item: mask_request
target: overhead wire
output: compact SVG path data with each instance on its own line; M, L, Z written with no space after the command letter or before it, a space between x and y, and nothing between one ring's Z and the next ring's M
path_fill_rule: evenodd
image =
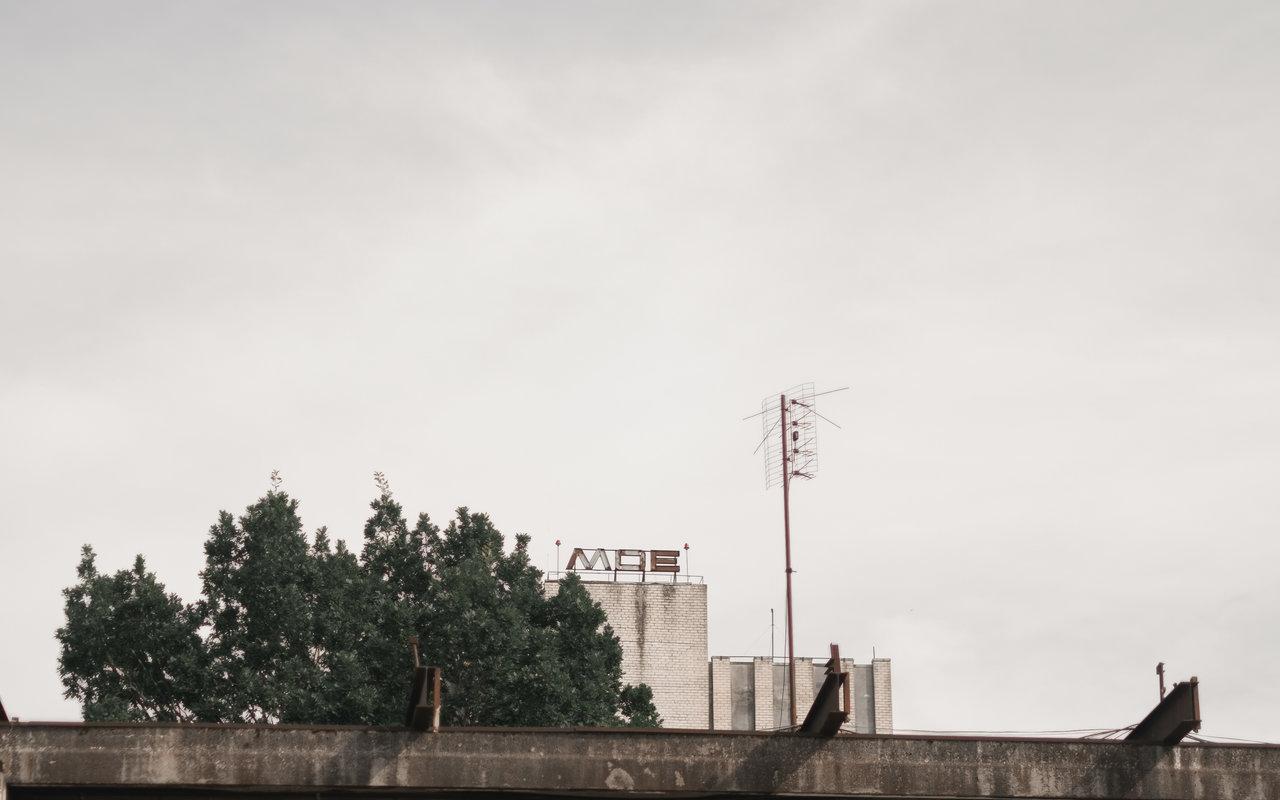
M1234 737L1211 734L1197 733L1199 734L1189 734L1188 737L1204 743L1217 743L1211 740L1218 739L1225 740L1229 742L1234 742L1269 745L1280 745L1280 743L1261 740Z
M1095 728L1029 731L1025 730L944 730L895 728L895 733L951 734L994 735L1042 735L1047 736L1063 734L1086 734L1097 735L1125 729L1105 728Z
M777 428L779 421L775 420L767 431L762 439L753 451L753 455L760 450L760 449L771 436Z

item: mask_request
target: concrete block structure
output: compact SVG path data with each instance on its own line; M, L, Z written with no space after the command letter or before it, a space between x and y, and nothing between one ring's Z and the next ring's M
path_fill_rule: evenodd
M776 730L790 726L790 690L785 663L768 657L741 658L717 657L708 660L707 587L702 583L658 580L589 580L590 573L582 573L584 589L603 608L623 648L623 683L646 683L652 688L656 707L667 728L755 731ZM868 665L858 665L848 658L842 661L843 670L850 674L853 709L846 729L860 733L892 733L893 726L890 660L878 658ZM797 658L796 677L798 715L803 718L821 685L828 658ZM547 582L547 593L558 592L559 582L553 578Z
M715 730L767 731L790 727L790 694L785 663L765 657L741 658L714 656L710 665L710 728ZM893 733L891 666L890 659L876 658L870 665L860 665L849 659L842 659L842 669L850 675L853 710L845 729L852 732L874 734ZM828 658L798 658L796 666L797 704L798 717L803 718L823 681Z

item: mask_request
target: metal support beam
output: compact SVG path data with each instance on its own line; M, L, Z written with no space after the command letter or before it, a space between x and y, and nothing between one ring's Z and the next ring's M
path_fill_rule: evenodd
M411 685L406 714L406 726L417 731L429 730L434 733L438 732L440 727L441 701L441 670L437 667L421 666L418 640L413 636L410 641L414 663L414 675Z
M0 700L0 724L6 724L10 721L5 711L2 700Z
M436 667L420 667L415 668L409 704L406 716L406 726L418 731L438 732L440 725L441 702L440 697L440 669Z
M1151 712L1130 732L1125 741L1137 744L1150 744L1173 745L1178 743L1189 733L1200 729L1201 723L1198 693L1198 679L1193 676L1189 681L1177 683Z
M826 674L812 705L797 733L802 736L831 737L835 735L849 718L851 711L851 689L847 673L843 671L838 646L831 644L831 658L826 666Z

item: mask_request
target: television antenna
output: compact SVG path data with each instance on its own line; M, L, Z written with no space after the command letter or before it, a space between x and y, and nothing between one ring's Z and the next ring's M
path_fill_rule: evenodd
M815 477L818 468L817 445L817 421L821 420L840 428L838 424L818 412L815 401L817 397L849 389L844 387L815 393L813 382L798 385L778 395L771 395L762 400L760 412L745 417L743 421L761 417L763 436L755 452L763 451L766 490L781 485L783 498L786 593L787 682L790 687L790 721L793 728L798 725L797 700L795 693L795 667L790 515L790 486L793 478L809 480Z

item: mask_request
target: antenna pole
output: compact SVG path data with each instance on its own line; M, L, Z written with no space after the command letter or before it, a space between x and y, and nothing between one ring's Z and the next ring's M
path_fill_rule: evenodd
M791 467L788 458L788 441L789 429L786 397L784 393L780 398L780 424L782 467L782 485L784 512L784 531L786 586L786 614L788 673L788 681L790 689L790 723L793 728L798 725L795 685L794 632L792 595L792 574L790 538L789 501L789 490Z

